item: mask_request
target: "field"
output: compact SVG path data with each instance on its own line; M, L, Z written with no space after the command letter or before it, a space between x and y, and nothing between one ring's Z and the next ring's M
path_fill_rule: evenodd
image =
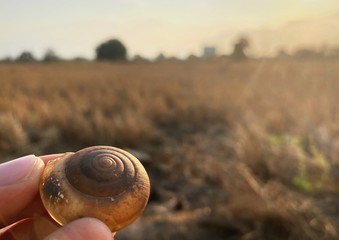
M116 239L277 239L339 239L339 217L339 61L253 60L234 62L223 59L206 61L167 61L155 63L123 63L73 62L20 64L0 63L0 155L2 162L25 154L33 153L37 155L57 152L74 151L90 145L112 145L130 150L142 160L151 178L152 190L150 201L142 217L129 227L117 234Z

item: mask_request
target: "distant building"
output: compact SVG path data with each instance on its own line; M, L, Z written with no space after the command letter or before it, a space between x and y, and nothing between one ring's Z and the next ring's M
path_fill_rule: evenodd
M216 57L216 49L217 48L213 47L207 46L209 47L204 47L203 52L202 58L207 59L213 58Z

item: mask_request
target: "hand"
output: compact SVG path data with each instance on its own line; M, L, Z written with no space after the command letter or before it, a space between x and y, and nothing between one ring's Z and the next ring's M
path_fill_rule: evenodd
M0 239L18 239L22 240L41 239L79 240L86 239L112 240L114 235L104 223L94 218L84 218L76 220L62 227L53 221L44 208L40 199L38 188L39 181L46 162L60 156L62 154L54 154L38 157L31 155L23 157L1 164L0 165L0 229Z

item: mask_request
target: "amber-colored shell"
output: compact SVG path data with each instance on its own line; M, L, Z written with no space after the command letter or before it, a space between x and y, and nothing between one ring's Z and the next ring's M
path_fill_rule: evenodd
M150 191L150 184L148 176L142 164L132 155L124 150L108 146L96 146L83 149L75 153L67 153L58 159L50 161L45 168L40 184L40 193L43 204L53 219L62 225L79 218L86 217L93 217L101 220L114 232L123 228L135 220L141 214L147 203Z

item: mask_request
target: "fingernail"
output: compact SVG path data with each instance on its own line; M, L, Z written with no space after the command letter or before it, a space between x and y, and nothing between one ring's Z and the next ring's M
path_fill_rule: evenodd
M15 159L5 163L0 164L0 186L10 185L16 183L25 179L31 172L38 158L34 155L29 155L19 158Z

